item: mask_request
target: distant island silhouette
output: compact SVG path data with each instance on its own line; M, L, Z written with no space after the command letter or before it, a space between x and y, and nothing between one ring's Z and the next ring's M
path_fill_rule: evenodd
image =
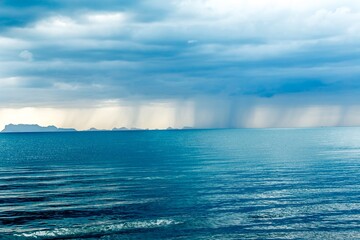
M34 132L63 132L76 131L75 129L71 128L58 128L55 126L48 126L46 127L40 126L36 124L19 124L17 125L13 124L9 124L5 126L5 128L1 131L5 133L9 133Z
M134 130L132 131L137 130L150 130L148 129L134 128L130 128L122 127L120 128L113 128L112 131L125 131Z
M59 128L53 125L45 127L37 124L9 124L5 126L5 128L0 132L5 133L21 133L42 132L77 132L77 130L73 128ZM150 129L132 128L120 127L122 128L114 128L111 130L99 130L95 128L91 128L84 131L135 131L148 130ZM174 128L170 127L167 128L162 130L185 130L194 129L191 127L184 127L181 129Z

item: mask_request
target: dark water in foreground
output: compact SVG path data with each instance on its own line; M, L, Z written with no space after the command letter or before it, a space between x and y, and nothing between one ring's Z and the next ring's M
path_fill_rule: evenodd
M203 239L360 239L360 128L321 128L323 129L243 130L138 131L126 132L37 133L31 134L0 134L0 238L7 239Z

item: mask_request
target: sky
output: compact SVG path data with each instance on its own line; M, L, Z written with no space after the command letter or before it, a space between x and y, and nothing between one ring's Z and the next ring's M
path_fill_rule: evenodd
M109 129L116 127L132 127L156 129L171 127L181 128L185 126L203 128L358 126L360 122L360 0L320 0L314 1L290 0L173 0L0 0L0 128L9 123L22 123L71 127L81 130L92 128Z

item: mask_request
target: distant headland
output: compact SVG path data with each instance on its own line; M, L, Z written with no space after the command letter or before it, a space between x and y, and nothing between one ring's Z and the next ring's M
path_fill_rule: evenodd
M9 124L5 126L5 127L2 131L2 132L7 133L12 133L39 132L63 132L76 131L75 129L71 128L58 128L54 126L51 126L43 127L36 124L17 124L19 125L13 124Z
M42 132L77 132L77 130L73 128L59 128L53 125L45 127L37 124L9 124L5 126L5 128L0 132L3 133L21 133ZM88 130L84 130L87 131L135 131L148 130L150 129L132 128L120 127L122 128L114 128L111 130L100 130L95 128L91 128ZM164 129L167 130L185 130L194 129L190 127L185 127L181 129L179 129L168 127L170 128Z

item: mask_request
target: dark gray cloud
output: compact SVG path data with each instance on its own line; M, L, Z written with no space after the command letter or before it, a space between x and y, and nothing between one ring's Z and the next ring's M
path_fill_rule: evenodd
M359 4L355 1L320 1L316 3L303 3L289 4L279 0L274 2L271 9L266 2L259 0L248 3L244 1L231 1L225 4L219 0L195 1L166 1L154 0L138 1L104 0L100 1L46 0L21 1L17 0L2 0L0 4L0 63L3 69L0 75L0 84L3 94L2 101L4 105L13 104L15 100L27 104L48 104L89 100L126 99L138 98L149 99L171 99L194 98L198 96L231 97L253 96L260 98L272 98L284 95L325 94L334 96L344 92L354 95L359 93L359 44L358 23L360 19Z

